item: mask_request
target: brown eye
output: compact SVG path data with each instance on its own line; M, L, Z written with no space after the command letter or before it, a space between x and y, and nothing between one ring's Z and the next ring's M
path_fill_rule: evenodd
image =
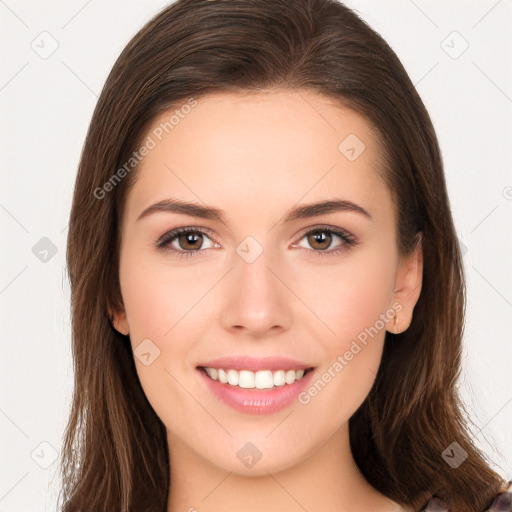
M318 256L337 255L351 247L358 245L357 241L351 233L341 228L334 229L329 227L317 227L306 232L295 246L301 247ZM308 246L302 245L304 240ZM335 245L337 239L339 244Z
M219 247L219 245L212 240L209 234L207 234L200 229L178 228L164 234L156 243L157 247L165 250L177 255L192 256L204 252L205 249L209 249L213 247Z
M328 249L332 241L332 235L327 231L315 231L307 235L308 239L308 242L313 249L323 250Z
M191 231L186 233L179 235L177 239L180 248L186 250L196 250L200 248L203 241L203 235L200 233Z

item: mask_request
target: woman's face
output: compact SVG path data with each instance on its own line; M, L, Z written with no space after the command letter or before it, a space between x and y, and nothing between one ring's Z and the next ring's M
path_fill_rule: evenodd
M380 363L386 329L403 331L408 326L421 286L421 254L402 261L397 251L394 208L390 192L379 175L381 156L372 128L361 116L316 93L283 91L245 95L217 94L190 101L155 120L145 137L136 181L127 200L122 227L120 282L125 311L114 314L116 328L130 336L138 375L147 398L166 427L171 448L180 446L199 459L235 473L256 475L289 467L311 456L335 433L348 430L348 421L370 391ZM302 207L328 201L338 207L306 209ZM179 211L172 207L172 201L198 205ZM187 228L188 232L161 238L175 228ZM397 311L399 322L396 329L393 316ZM210 207L217 212L200 214ZM203 367L213 368L208 377Z

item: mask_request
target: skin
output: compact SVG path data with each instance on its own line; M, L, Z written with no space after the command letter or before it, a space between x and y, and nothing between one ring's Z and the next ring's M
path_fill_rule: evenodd
M201 98L198 103L143 159L124 211L120 260L120 279L124 310L113 314L116 330L129 335L133 349L148 338L161 352L148 367L135 358L137 372L147 398L166 427L170 451L171 479L168 511L327 511L348 512L405 510L375 490L358 470L349 447L348 421L370 391L380 364L386 330L397 332L392 318L307 405L296 402L274 414L255 415L238 412L216 399L205 386L195 367L201 362L225 355L288 356L310 363L319 378L367 327L375 325L380 315L400 303L398 331L408 328L421 289L422 257L420 246L409 258L399 257L396 240L396 213L391 194L378 172L381 158L375 132L362 116L317 93L284 89L250 94L219 93ZM226 211L226 223L166 211L136 219L148 206L170 197L207 204ZM195 256L183 259L154 245L161 235L177 227L205 227L212 231L196 243ZM329 199L347 199L367 209L373 219L352 211L343 211L282 223L285 213L294 206ZM350 231L358 245L346 246L336 235L321 244L303 233L322 224ZM352 162L337 147L350 134L356 134L367 148ZM256 239L264 251L250 264L235 249L248 235ZM249 441L263 454L252 468L244 467L236 453ZM178 236L172 243L174 250L190 251L190 244ZM168 112L154 122L148 133L170 116ZM343 246L341 254L318 255Z

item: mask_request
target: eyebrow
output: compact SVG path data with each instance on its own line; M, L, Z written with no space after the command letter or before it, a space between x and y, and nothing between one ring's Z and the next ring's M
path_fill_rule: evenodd
M215 207L202 205L194 202L180 200L172 198L168 198L151 205L142 212L137 219L138 221L153 214L162 212L182 214L205 219L215 220L225 224L226 222L226 212ZM286 223L299 219L307 218L344 211L355 212L361 214L371 220L373 218L367 210L353 202L346 200L338 199L336 200L327 200L298 206L288 211L284 217L283 222Z

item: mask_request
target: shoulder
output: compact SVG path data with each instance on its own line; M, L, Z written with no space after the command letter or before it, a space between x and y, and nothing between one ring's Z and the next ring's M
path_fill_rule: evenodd
M512 512L512 480L507 483L507 484L504 490L495 497L490 507L482 512ZM448 507L437 497L432 497L427 504L420 512L450 512Z

